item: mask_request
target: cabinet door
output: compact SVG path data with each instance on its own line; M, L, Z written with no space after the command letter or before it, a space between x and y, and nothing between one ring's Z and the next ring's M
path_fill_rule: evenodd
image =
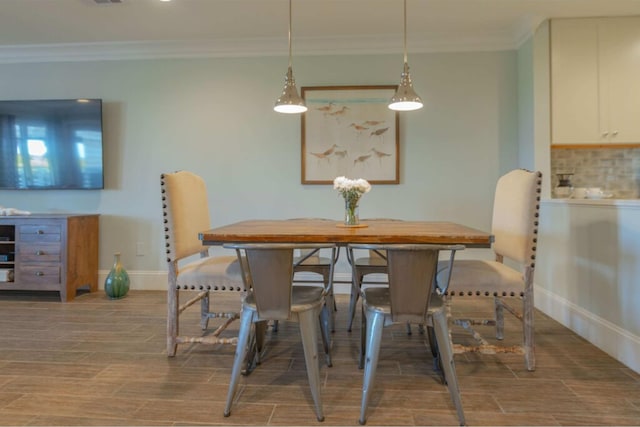
M551 21L551 94L552 144L581 144L602 142L601 121L598 62L598 19L560 19Z
M635 17L611 18L602 19L600 28L601 62L601 77L603 92L602 104L608 111L608 141L612 143L640 143L640 17Z

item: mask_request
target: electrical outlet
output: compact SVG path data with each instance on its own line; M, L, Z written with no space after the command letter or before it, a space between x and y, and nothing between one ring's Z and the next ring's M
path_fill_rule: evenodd
M146 251L145 250L145 244L142 242L137 242L136 245L136 256L144 256Z

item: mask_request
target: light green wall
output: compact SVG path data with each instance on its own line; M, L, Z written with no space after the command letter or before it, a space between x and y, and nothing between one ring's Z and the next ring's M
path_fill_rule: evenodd
M533 39L529 38L517 51L518 100L518 129L519 151L519 165L530 170L535 170L534 137L534 69L533 46Z
M135 288L136 272L164 272L159 176L162 172L186 169L202 175L208 184L213 226L250 218L327 217L341 219L343 203L331 186L300 185L300 117L273 113L272 104L282 89L287 58L269 57L263 58L218 58L10 64L0 64L0 92L2 99L64 98L87 97L104 99L105 191L0 191L0 205L38 212L84 212L101 214L100 269L107 270L111 265L113 252L120 251ZM408 219L451 220L489 231L494 187L497 177L518 165L517 55L515 51L494 52L415 54L409 57L415 87L425 101L425 109L400 114L401 185L378 185L361 200L360 213L362 217L396 217ZM294 72L299 86L398 84L402 67L402 55L322 56L294 57ZM146 255L136 256L136 243L141 242Z
M550 116L551 94L550 71L550 37L549 22L544 20L536 30L533 39L532 55L533 59L533 111L534 121L533 130L534 160L535 169L542 172L543 176L542 195L543 199L549 198L552 181L550 169L550 147L551 123Z
M518 156L519 166L527 169L541 171L543 175L542 198L549 197L549 190L551 186L552 178L550 174L550 96L549 69L549 26L548 21L543 21L532 36L523 43L517 51L518 111Z

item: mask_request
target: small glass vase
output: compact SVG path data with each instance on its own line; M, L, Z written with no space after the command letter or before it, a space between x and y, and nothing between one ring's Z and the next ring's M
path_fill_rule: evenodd
M350 201L345 200L345 205L344 224L347 226L355 226L359 224L358 200L349 202Z
M129 290L130 280L127 272L123 267L120 261L120 253L114 253L114 263L105 281L104 287L105 293L109 299L119 299L125 297Z

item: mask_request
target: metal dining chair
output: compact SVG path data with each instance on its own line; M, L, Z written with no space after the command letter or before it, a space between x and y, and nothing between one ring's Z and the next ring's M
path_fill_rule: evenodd
M413 323L426 325L434 331L433 335L429 335L432 352L437 354L451 398L456 409L460 425L465 425L464 412L458 385L446 312L441 297L436 291L436 275L440 251L449 251L449 266L453 263L456 251L464 249L462 245L434 245L424 244L406 245L396 244L374 245L350 244L347 249L352 254L354 249L386 250L389 286L364 288L361 293L362 303L362 330L360 365L364 367L364 373L359 424L366 424L367 412L374 384L381 344L383 327L399 323ZM446 283L439 284L446 288Z
M369 250L367 256L359 257L351 260L353 272L352 285L350 294L347 330L351 332L355 316L357 303L360 297L360 293L362 288L362 284L366 275L375 274L387 274L387 264L386 253L383 251ZM387 287L387 281L379 283Z
M497 352L524 353L526 368L530 371L535 370L534 304L533 280L534 276L542 173L521 169L511 171L499 178L496 187L493 207L492 230L494 241L492 247L496 260L459 260L455 262L447 294L446 302L450 305L458 297L484 298L489 297L494 299L494 319L453 319L453 323L463 327L473 336L478 344L473 346L455 345L456 352L479 352L493 354ZM504 309L510 312L522 323L523 333L523 345L509 346L492 345L473 327L480 325L496 326L496 339L502 340L504 336ZM522 309L509 304L507 299L521 299ZM447 266L441 265L442 274L448 275ZM505 258L514 261L510 266L503 262Z
M335 259L336 246L331 244L246 243L224 245L238 251L239 258L246 257L246 263L241 264L246 269L251 287L243 301L238 342L223 416L229 416L246 356L248 351L252 325L256 324L255 333L260 334L264 328L256 327L268 321L279 321L290 320L299 322L308 379L318 421L323 421L324 417L321 397L317 342L317 334L318 320L326 297L332 290L333 280L331 274L328 286L293 286L293 275L294 269L293 258L295 249L332 249L331 259ZM331 263L331 273L333 273L333 263ZM257 343L262 340L258 336Z
M322 253L320 249L298 249L294 252L294 284L299 281L295 275L297 273L313 273L321 276L325 287L327 287L330 279L332 265L335 265L340 255L340 248L338 248L333 259L326 256ZM330 331L335 332L335 312L338 310L333 291L325 297L325 308ZM290 221L314 219L312 220L316 220L333 222L333 220L321 218L295 218ZM300 282L308 283L308 280L300 280ZM277 321L273 326L277 331Z
M308 280L298 280L295 273L313 273L321 276L325 287L328 287L329 281L333 279L331 276L332 266L338 261L340 250L339 246L333 259L323 256L320 249L305 249L297 248L294 252L294 276L293 280L294 284L298 282L308 283ZM331 287L331 291L327 294L320 318L322 325L323 342L327 348L330 348L332 339L331 332L335 332L335 314L337 307L334 296L333 287ZM312 219L322 221L332 221L332 220L321 218L294 218L289 220L291 221ZM272 327L273 332L278 332L279 322L275 320ZM332 366L330 351L327 351L327 357L326 358L328 366Z
M357 303L359 298L361 289L366 276L375 274L387 276L387 262L385 250L368 250L366 256L356 257L348 257L350 262L353 267L353 277L350 297L347 330L351 332L355 316ZM363 219L362 222L371 221L402 221L398 219L382 218ZM388 281L380 281L382 282L368 283L368 285L387 286ZM411 333L411 327L407 326L408 333Z
M328 288L329 282L331 280L332 266L336 263L339 256L339 247L336 251L335 258L324 257L320 255L320 249L305 249L297 248L294 252L294 258L293 262L294 276L293 280L294 284L298 281L295 276L296 273L307 272L315 273L321 275L323 279L324 286ZM326 295L325 300L320 316L320 320L322 323L321 333L323 334L323 341L327 349L327 355L326 359L328 366L332 366L330 350L332 338L331 333L335 331L335 311L337 310L333 290L331 286L331 291ZM275 319L272 323L272 330L277 333L279 326L279 321ZM300 281L309 284L307 280Z
M161 192L163 215L163 227L165 242L163 249L165 253L168 271L167 306L167 355L175 356L178 344L185 343L222 344L235 344L236 338L224 338L220 336L231 322L239 318L238 312L228 310L215 312L210 311L210 299L211 291L244 291L245 285L237 256L232 254L228 256L212 256L199 239L197 234L210 228L210 214L207 199L206 185L203 179L194 173L186 171L161 174ZM211 334L199 336L180 335L179 319L183 312L199 301L201 330L206 331L210 318L224 318L224 322ZM182 291L190 297L181 304L180 297Z

